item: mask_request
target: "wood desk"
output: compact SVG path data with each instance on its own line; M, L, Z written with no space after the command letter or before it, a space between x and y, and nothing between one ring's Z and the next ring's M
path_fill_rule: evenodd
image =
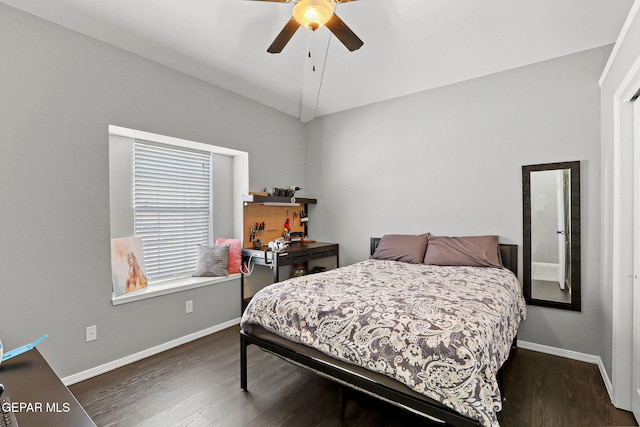
M5 391L0 396L9 398L14 408L23 405L21 410L14 411L19 427L39 427L43 426L52 427L96 427L94 423L76 399L52 369L36 348L33 349L0 364L0 382L5 386Z
M242 250L243 263L251 259L251 262L256 265L267 266L273 268L273 283L280 282L280 267L291 265L306 264L310 261L330 257L336 257L336 267L339 267L339 244L333 243L313 242L315 243L292 243L287 248L275 253L270 250L256 249L248 249L246 248ZM241 292L242 312L248 302L244 295L244 274L241 279Z

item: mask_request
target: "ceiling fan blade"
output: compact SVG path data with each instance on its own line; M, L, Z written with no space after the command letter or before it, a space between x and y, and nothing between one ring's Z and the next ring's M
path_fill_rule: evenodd
M345 46L349 51L354 51L360 48L364 43L335 13L325 25Z
M291 18L281 31L267 50L267 52L274 54L276 53L280 53L298 29L300 25L294 18Z

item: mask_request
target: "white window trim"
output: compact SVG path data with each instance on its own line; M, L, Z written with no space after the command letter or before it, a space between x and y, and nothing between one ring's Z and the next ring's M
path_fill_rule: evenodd
M233 160L233 232L236 237L240 239L243 233L242 227L243 219L243 206L242 195L248 193L249 179L248 153L232 149L147 132L109 125L109 134L113 135L162 143L169 145L211 152L211 153L231 156ZM118 305L168 294L217 284L239 279L241 274L232 274L224 277L184 277L166 280L159 280L149 284L147 288L128 294L117 296L112 296L112 305Z
M176 278L163 281L161 280L152 283L147 287L134 292L117 296L112 296L112 305L118 305L173 293L208 286L240 279L241 274L238 273L223 277L188 277Z

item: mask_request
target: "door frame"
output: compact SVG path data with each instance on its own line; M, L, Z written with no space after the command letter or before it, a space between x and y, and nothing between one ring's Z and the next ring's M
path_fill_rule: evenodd
M634 196L634 122L633 105L630 100L640 87L640 57L638 57L615 92L613 101L614 129L613 174L612 294L612 374L610 391L613 404L620 409L632 410L632 385L633 375L628 375L633 369L632 353L633 349L632 339L633 311L633 281L634 217L633 212Z
M556 173L556 185L557 207L557 233L556 237L558 246L558 280L560 289L564 290L566 285L566 277L567 239L567 231L565 226L566 222L565 201L565 174L563 170L558 170Z
M640 102L636 101L633 106L634 114L633 121L634 119L634 265L632 323L632 372L631 395L631 408L637 422L640 418Z

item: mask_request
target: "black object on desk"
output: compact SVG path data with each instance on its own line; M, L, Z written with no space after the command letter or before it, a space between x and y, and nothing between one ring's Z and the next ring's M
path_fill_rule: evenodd
M0 396L0 427L18 427L17 419L13 410L13 406L12 402L8 398Z
M11 408L20 427L38 427L42 426L53 427L96 427L94 423L73 395L55 373L36 348L0 364L0 382L4 385L5 389L0 398L9 398Z
M291 265L306 264L310 261L330 257L336 257L336 267L339 267L339 245L335 243L312 242L314 243L293 243L284 249L274 253L270 250L250 249L246 248L242 250L243 263L250 261L256 265L268 266L272 268L274 276L273 283L280 282L280 267ZM244 290L244 275L241 276L241 296L242 312L245 309L249 299L245 299Z

